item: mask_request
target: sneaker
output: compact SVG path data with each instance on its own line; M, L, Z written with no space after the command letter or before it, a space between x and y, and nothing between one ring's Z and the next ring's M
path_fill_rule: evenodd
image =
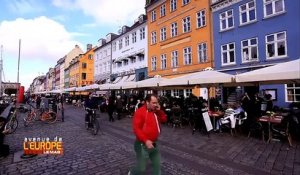
M131 172L129 170L128 175L131 175Z

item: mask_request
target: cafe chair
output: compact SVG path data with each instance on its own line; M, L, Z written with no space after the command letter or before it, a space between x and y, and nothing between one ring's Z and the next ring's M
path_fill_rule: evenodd
M289 144L289 146L292 146L292 140L289 130L290 132L290 118L291 117L287 116L282 120L282 123L278 125L272 125L271 130L272 128L273 137L275 137L284 138L288 140Z

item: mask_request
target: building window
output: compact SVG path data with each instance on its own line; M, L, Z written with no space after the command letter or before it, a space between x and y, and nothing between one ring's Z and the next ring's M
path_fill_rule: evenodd
M156 57L152 57L151 60L151 67L152 69L150 70L155 71L157 68L157 61Z
M235 62L235 44L233 43L228 43L230 44L226 44L221 46L222 60L222 65L234 64Z
M191 2L189 1L191 0L182 0L182 2L183 6Z
M162 4L164 5L161 5L160 10L160 17L162 17L166 15L166 4Z
M109 60L106 65L107 65L107 72L111 71L110 70L110 68L111 64Z
M145 38L145 28L144 27L140 29L140 40L146 39Z
M138 58L140 62L144 61L144 55L140 55L139 57L138 55Z
M161 27L160 34L160 40L162 41L166 40L166 29L164 26L162 29Z
M183 49L184 53L183 51L184 60L184 64L186 65L188 65L192 64L192 51L191 47L188 47Z
M200 10L202 11L197 12L196 16L197 14L197 28L204 27L206 24L206 17L205 10Z
M119 50L122 49L122 39L120 39L119 42Z
M122 62L117 62L117 66L118 68L122 67Z
M185 97L190 97L192 94L192 89L185 89Z
M201 43L199 44L198 45L198 62L200 63L204 63L208 61L207 58L207 44L205 43Z
M173 37L177 36L178 32L177 25L177 23L175 22L171 24L171 37Z
M136 41L136 32L133 32L132 35L132 43L135 43Z
M82 67L83 69L87 68L87 63L82 63Z
M266 49L267 59L269 59L279 57L283 57L287 56L286 39L286 32L281 32L277 33L269 35L266 36Z
M285 11L285 4L284 0L264 0L264 17L267 17L276 15L281 13Z
M178 51L172 51L171 56L171 67L173 68L178 67Z
M156 32L154 31L155 32L151 32L151 44L155 44L156 42Z
M129 36L126 36L125 39L125 46L128 46L129 44Z
M113 42L113 47L112 45L113 49L112 47L113 51L116 51L116 44L117 46L116 42Z
M107 66L106 68L107 64L108 63L104 63L103 66L104 72L108 71L107 70Z
M156 11L154 9L151 13L151 22L154 22L156 19Z
M124 66L128 65L128 60L126 58L124 61L123 59L123 64Z
M170 3L170 8L171 12L176 10L177 8L177 0L171 0Z
M256 12L255 1L251 1L247 3L242 5L239 7L240 19L240 24L244 24L249 23L256 20Z
M82 73L82 80L86 80L86 73Z
M182 19L184 20L182 21L183 23L183 33L189 32L191 30L190 21L190 17L189 16Z
M227 30L232 28L234 27L233 14L233 10L229 10L220 14L220 27L221 31L223 30Z
M242 62L245 62L258 61L258 43L257 38L251 38L253 39L249 39L241 41L242 49L241 47L242 51Z
M132 57L134 58L131 58L131 63L135 63L136 61L136 57Z
M166 54L162 54L161 57L161 68L162 70L166 69L167 66L166 61Z
M93 59L93 55L91 54L89 54L88 57L88 59Z
M300 84L286 84L286 101L289 102L300 102Z

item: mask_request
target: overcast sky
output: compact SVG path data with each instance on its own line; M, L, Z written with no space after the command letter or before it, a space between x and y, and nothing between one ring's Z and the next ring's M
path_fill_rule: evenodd
M87 43L95 45L99 38L104 38L106 34L111 32L116 33L121 26L126 25L130 26L139 15L145 13L144 6L145 0L0 0L0 43L3 47L2 55L4 64L4 81L17 82L17 66L19 43L19 39L21 39L20 83L27 89L34 78L39 75L46 73L50 67L54 67L58 59L66 55L77 43L85 52Z

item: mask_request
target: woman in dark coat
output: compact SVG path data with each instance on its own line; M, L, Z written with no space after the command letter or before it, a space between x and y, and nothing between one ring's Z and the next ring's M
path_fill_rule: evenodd
M108 100L107 111L109 116L109 120L110 122L114 122L113 114L115 106L114 98L111 96L111 98L110 96Z

